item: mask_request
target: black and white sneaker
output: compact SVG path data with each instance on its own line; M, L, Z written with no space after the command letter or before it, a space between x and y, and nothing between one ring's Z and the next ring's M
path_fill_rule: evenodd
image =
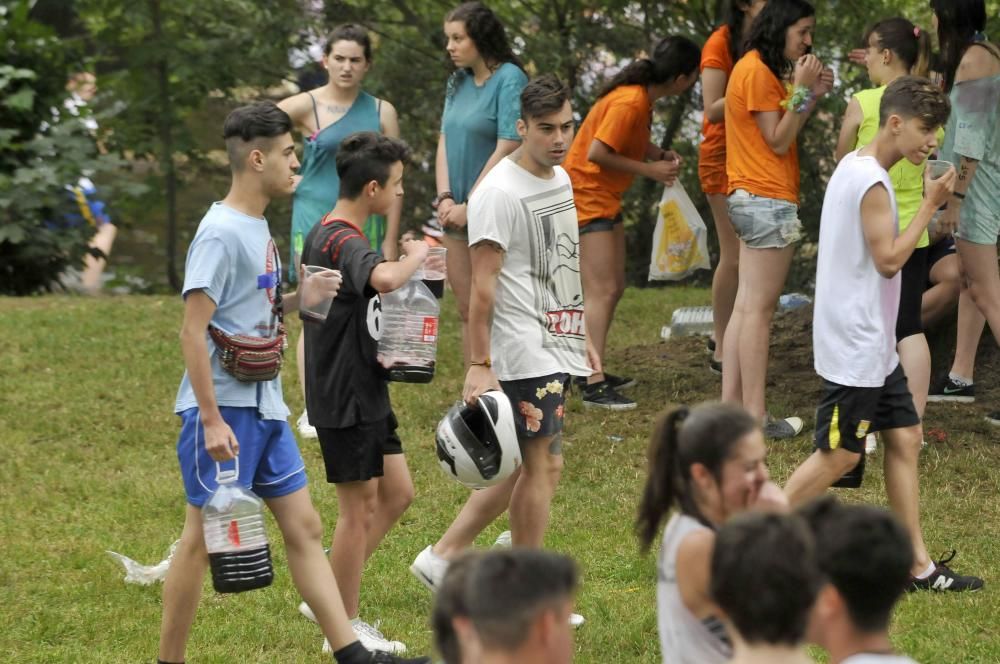
M931 402L947 402L970 403L975 402L975 388L974 383L965 383L953 380L950 376L945 375L933 383L930 388L928 395L927 400Z
M711 372L717 375L721 376L723 371L722 362L713 358L709 359L709 368Z
M716 350L717 344L715 340L710 335L706 341L706 347L709 352L714 354Z
M767 415L763 429L765 438L770 439L788 439L793 438L799 435L803 429L804 423L802 419L798 417L790 417L778 419L774 419Z
M1000 426L1000 411L995 411L986 415L985 418L987 422L995 426Z
M618 411L631 410L637 407L636 402L618 393L611 385L608 380L586 386L583 392L583 404L585 408L601 408Z
M609 383L613 389L625 389L633 387L638 383L633 377L619 376L605 372L605 382ZM580 376L576 376L573 380L575 387L583 391L587 388L587 377Z
M910 592L922 590L960 592L971 591L977 591L983 588L984 584L983 579L973 576L958 575L946 565L956 556L956 551L952 550L949 556L935 563L936 567L934 572L925 579L913 579L909 588Z

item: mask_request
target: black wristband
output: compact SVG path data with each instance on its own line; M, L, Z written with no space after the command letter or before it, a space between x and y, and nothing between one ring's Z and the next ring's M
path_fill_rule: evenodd
M966 197L966 195L967 194L955 191L951 193L953 194L952 195L960 200L964 200Z

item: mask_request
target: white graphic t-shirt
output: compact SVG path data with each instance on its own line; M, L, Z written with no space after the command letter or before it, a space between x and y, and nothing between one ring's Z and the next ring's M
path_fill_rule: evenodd
M555 166L555 176L548 180L537 177L518 165L510 158L505 158L493 168L481 182L469 201L468 224L470 246L485 240L495 242L506 251L497 287L491 336L491 356L497 379L508 381L542 376L563 372L579 376L590 376L586 357L583 294L580 278L578 222L570 179L564 169Z

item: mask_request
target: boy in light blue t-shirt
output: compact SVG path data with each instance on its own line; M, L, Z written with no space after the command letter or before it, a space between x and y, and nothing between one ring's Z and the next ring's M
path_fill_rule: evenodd
M208 331L211 326L225 334L272 339L283 333L280 323L283 309L298 309L298 294L280 296L280 265L263 211L273 197L290 195L294 187L293 175L298 166L289 117L270 101L236 109L225 119L224 134L233 174L232 187L224 200L213 205L203 219L188 253L184 287L185 309L180 341L186 368L174 407L183 422L177 448L188 504L183 532L165 581L158 663L182 663L208 560L202 527L201 508L217 486L216 470L220 464L233 462L239 470L239 482L262 497L279 523L298 590L313 609L339 664L409 661L382 652L372 653L360 643L346 614L335 578L323 553L320 520L307 491L304 465L286 419L289 412L282 399L280 377L244 383L220 364L220 352ZM340 286L340 275L332 272L317 284L317 292L333 298Z

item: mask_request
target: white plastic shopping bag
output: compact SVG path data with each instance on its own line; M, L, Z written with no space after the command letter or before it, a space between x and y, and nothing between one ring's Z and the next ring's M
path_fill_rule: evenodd
M659 206L656 225L654 232L649 277L650 281L668 280L673 281L685 278L697 269L710 269L710 261L707 249L707 227L681 184L678 180L671 186L665 187Z

